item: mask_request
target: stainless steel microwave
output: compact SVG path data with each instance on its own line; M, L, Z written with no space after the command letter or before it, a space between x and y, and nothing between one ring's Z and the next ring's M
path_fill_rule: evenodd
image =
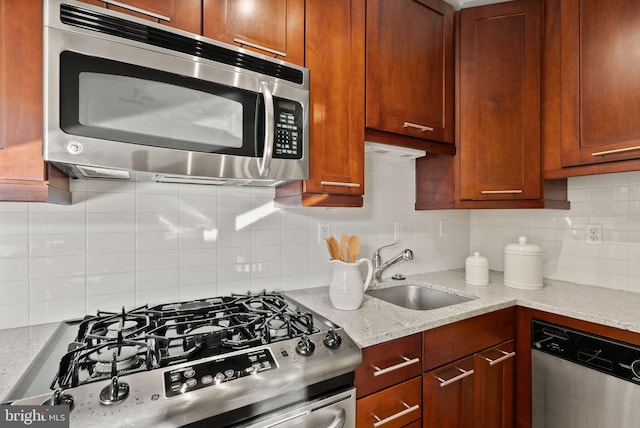
M309 178L309 71L302 67L149 21L78 2L63 0L44 0L44 120L43 157L71 176L81 178L145 179L179 182L273 186L284 182Z

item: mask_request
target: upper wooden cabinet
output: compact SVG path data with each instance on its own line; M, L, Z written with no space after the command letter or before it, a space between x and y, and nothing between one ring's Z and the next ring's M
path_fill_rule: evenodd
M202 34L202 7L201 0L118 0L117 3L126 5L132 8L118 6L109 1L91 0L79 0L81 1L131 15L136 17L154 21L176 28L197 34Z
M460 29L459 63L460 77L459 88L460 134L459 139L460 173L460 200L521 200L542 199L541 141L541 25L540 0L523 0L482 7L465 9L460 11Z
M451 5L440 0L367 0L366 25L366 114L367 140L398 143L397 136L410 137L399 141L420 149L427 146L420 140L453 143L454 131L454 60L453 27L454 13Z
M42 104L42 0L0 0L0 53L0 201L50 202L69 203L71 197L68 184L68 178L56 169L45 164L42 155L42 123L43 119Z
M536 208L543 207L566 208L566 181L543 183L542 172L541 109L542 24L540 0L519 0L460 10L459 17L457 55L457 111L456 137L457 153L455 157L429 156L416 160L416 209L459 208Z
M364 0L306 0L306 66L310 71L310 179L303 182L295 182L276 188L276 201L283 205L360 207L363 203L364 181L364 21L365 8Z
M637 37L640 13L640 2L625 0L600 1L596 0L545 0L545 39L548 46L546 50L545 67L547 89L545 107L546 134L551 137L545 148L545 170L549 171L546 176L579 175L640 169L640 160L628 161L640 158L640 123L637 113L640 109L640 54Z
M203 0L203 35L207 37L246 48L268 56L273 56L285 61L304 66L305 10L305 0Z

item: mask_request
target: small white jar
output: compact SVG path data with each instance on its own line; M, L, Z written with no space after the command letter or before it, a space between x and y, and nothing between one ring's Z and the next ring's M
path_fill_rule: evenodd
M488 258L480 256L480 252L475 252L473 256L467 257L465 265L465 283L472 285L487 285L489 282L489 271Z
M518 243L509 244L505 246L504 255L504 285L514 288L530 290L537 290L543 288L542 267L542 248L537 245L527 243L527 238L523 236L518 239Z

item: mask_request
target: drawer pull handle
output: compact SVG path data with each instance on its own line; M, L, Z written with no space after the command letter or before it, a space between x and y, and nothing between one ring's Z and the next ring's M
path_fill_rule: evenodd
M169 22L172 20L168 17L136 7L126 4L113 0L101 0L101 2L105 4L105 8L109 4L135 12L155 18L158 22L161 20Z
M495 191L485 190L481 191L481 194L519 194L523 193L523 189L514 189L512 190L493 190Z
M474 369L466 371L461 368L457 367L456 368L462 373L460 374L447 380L445 380L437 376L435 377L442 383L440 383L439 387L444 387L449 385L469 376L474 374Z
M394 420L412 412L420 409L419 403L411 407L403 402L401 403L405 406L405 409L384 419L381 420L377 415L373 415L377 422L372 425L377 428L378 427Z
M422 132L429 131L434 131L434 128L426 126L408 122L404 122L403 127L406 128L410 127L412 128L416 128L422 131Z
M632 147L624 148L605 151L597 152L592 153L591 156L602 156L610 154L620 153L624 152L640 150L640 146L634 146Z
M514 352L508 352L501 350L499 351L505 354L501 357L495 360L491 360L490 358L484 357L483 358L487 361L488 361L490 366L493 366L502 362L515 356L517 354Z
M376 377L386 373L394 371L410 365L415 364L420 362L419 358L410 359L403 356L404 361L401 363L382 369L374 365L374 371L373 376Z
M320 182L321 186L333 186L346 187L350 187L359 188L361 185L358 183L341 182L327 181L322 181Z
M234 38L233 41L238 44L242 47L247 46L270 53L274 55L274 57L280 56L282 57L286 57L286 53L272 49L256 44L237 38Z

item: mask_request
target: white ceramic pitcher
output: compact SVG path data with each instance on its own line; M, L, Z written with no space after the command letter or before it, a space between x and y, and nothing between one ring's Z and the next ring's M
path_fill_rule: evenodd
M364 293L368 287L373 275L373 267L371 261L366 258L362 258L353 263L349 263L334 259L329 262L333 264L333 274L329 289L330 300L335 308L342 310L354 310L359 308L363 300ZM367 264L367 269L366 280L363 281L359 266L363 263Z

